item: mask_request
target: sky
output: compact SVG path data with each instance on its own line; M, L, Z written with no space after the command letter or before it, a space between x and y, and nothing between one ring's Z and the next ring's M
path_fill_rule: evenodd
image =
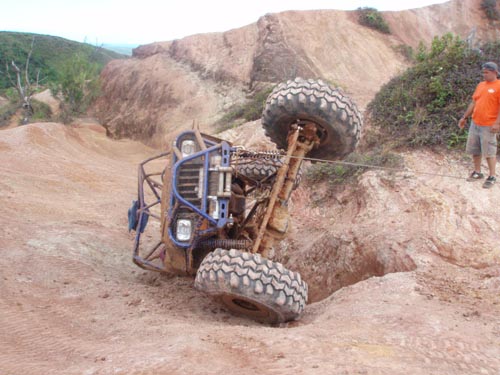
M18 0L11 1L2 0L0 11L0 31L20 31L59 36L64 38L96 45L107 44L123 44L136 45L169 40L180 39L186 36L200 33L221 32L240 27L256 22L262 15L289 10L333 9L344 10L351 10L361 7L371 7L381 11L411 9L444 2L447 0L348 0L344 1L334 0L194 0Z

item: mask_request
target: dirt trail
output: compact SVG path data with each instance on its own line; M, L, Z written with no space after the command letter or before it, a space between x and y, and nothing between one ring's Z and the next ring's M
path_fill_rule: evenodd
M378 263L387 267L392 255L406 257L414 264L411 271L374 276L341 289L320 302L309 304L303 320L280 327L267 327L233 316L194 289L190 278L168 277L142 271L131 263L132 235L127 232L126 210L135 195L137 162L157 152L132 141L110 141L97 124L82 124L72 127L51 123L17 127L0 133L0 374L214 374L225 373L302 374L498 374L500 370L500 280L498 236L500 216L494 205L500 199L500 187L485 191L464 181L425 176L390 176L374 171L366 173L356 190L342 193L327 211L313 206L314 195L301 188L294 201L294 226L291 239L282 244L281 257L287 248L289 266L298 268L315 289L335 290L331 273L346 276L349 255L379 253ZM405 155L409 168L463 176L468 169L459 161L423 153Z

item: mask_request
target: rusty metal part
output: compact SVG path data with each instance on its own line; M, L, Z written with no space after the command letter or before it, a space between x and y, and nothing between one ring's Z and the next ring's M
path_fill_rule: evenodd
M292 126L287 138L288 144L288 149L282 166L278 172L277 177L269 198L269 202L251 251L253 253L261 253L267 257L275 240L280 238L288 230L288 201L292 192L294 183L300 168L301 161L312 148L319 143L315 124L311 122L302 122Z
M161 221L163 219L151 213L149 209L161 203L162 200L160 191L164 189L165 185L157 181L152 177L160 175L159 173L147 173L144 166L151 161L167 156L171 153L167 152L143 161L139 166L139 172L138 195L139 198L138 223L141 223L145 216L150 216ZM146 255L140 254L141 231L137 229L135 239L133 255L133 262L143 269L162 272L165 271L163 264L159 265L152 262L156 259L161 258L165 249L161 241L153 246ZM156 199L153 203L146 205L144 198L144 186L148 186Z
M178 160L182 159L182 153L176 145L173 145L172 149L176 156Z
M206 150L207 148L202 136L198 128L195 128L194 131L195 137L199 145L202 150Z

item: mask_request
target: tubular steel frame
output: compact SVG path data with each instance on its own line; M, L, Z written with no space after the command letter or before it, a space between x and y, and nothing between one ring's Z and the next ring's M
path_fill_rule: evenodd
M163 176L163 173L155 173L147 174L144 166L149 162L168 156L171 152L166 152L147 159L138 165L138 197L139 201L138 216L138 222L136 230L136 234L134 243L133 262L143 269L154 271L162 272L166 271L162 261L161 267L151 262L154 260L161 257L161 251L163 251L164 245L161 240L151 248L145 257L142 257L139 253L141 237L142 234L141 227L143 220L147 220L150 216L161 221L161 218L151 213L149 209L161 203L161 191L164 185L153 179L153 176ZM144 183L146 182L156 199L153 203L146 205L144 194Z

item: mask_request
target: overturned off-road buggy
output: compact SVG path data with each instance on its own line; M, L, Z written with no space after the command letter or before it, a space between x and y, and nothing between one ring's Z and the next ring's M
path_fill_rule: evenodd
M136 231L133 260L139 266L148 270L195 276L195 288L217 298L232 312L245 315L262 322L277 323L298 319L304 311L308 290L307 284L299 274L272 260L275 246L286 235L289 224L288 203L292 193L299 183L301 163L304 158L332 160L340 159L353 151L359 139L362 121L356 105L339 90L331 87L321 80L296 79L277 85L266 101L261 121L267 136L276 144L278 151L247 150L220 139L193 130L180 133L172 144L172 153L164 153L144 161L139 168L138 199L129 211L129 228ZM157 173L148 171L153 166L161 167ZM167 157L171 161L165 166ZM144 232L153 231L152 235Z

